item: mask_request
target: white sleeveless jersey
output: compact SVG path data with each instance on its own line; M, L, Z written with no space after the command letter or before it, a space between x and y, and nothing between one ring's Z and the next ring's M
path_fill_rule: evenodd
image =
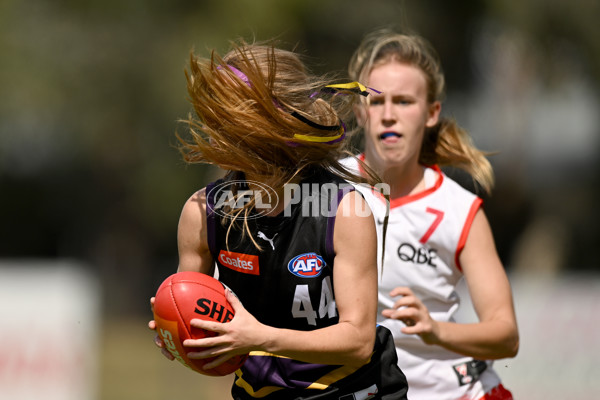
M458 258L467 238L474 217L481 205L482 200L446 176L437 166L425 170L426 189L420 193L390 200L389 217L385 241L385 267L381 267L381 254L379 254L379 270L378 323L389 328L394 337L400 367L405 374L409 384L408 398L412 400L479 399L501 382L489 362L473 363L473 359L447 350L439 346L425 344L418 335L406 335L400 331L405 325L400 320L387 319L380 314L383 309L392 308L396 299L389 296L391 290L399 286L409 286L428 309L433 319L440 321L454 321L453 316L461 302L455 289L463 275ZM383 198L374 194L371 189L359 185L358 189L363 195L374 212L378 235L381 240L383 222L387 208ZM360 171L357 159L347 158L342 161L346 167L355 172Z

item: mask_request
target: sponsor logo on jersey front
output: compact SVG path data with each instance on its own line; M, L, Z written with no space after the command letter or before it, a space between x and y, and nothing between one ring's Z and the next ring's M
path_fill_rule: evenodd
M254 275L259 275L259 260L257 255L251 255L240 253L221 250L219 254L218 259L219 263L224 266L231 269L242 273Z
M438 258L437 254L437 250L429 247L423 246L416 247L409 243L401 243L398 248L397 253L401 261L413 263L417 265L426 265L433 268L437 268L436 261Z
M307 278L311 278L316 277L320 275L323 268L326 264L323 258L319 255L313 252L298 255L289 261L288 266L288 270L293 274L299 277Z

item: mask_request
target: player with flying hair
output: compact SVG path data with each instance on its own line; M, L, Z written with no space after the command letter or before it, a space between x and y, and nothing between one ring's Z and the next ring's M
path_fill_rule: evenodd
M445 86L444 76L437 53L427 41L418 35L404 35L385 29L367 34L349 62L349 76L379 91L362 100L355 110L358 126L363 130L364 152L357 157L389 184L390 194L389 208L376 196L364 193L378 222L388 219L383 261L380 267L378 322L389 328L394 337L400 367L407 377L410 400L480 399L490 400L513 399L492 367L492 360L515 356L520 346L510 284L496 250L491 229L482 207L482 199L462 187L443 173L440 167L448 166L463 169L489 193L493 185L493 172L485 154L474 146L469 136L454 120L440 116ZM464 277L478 318L476 323L458 323L453 319L460 300L455 287ZM350 170L359 173L363 170L356 158L343 160Z
M271 44L247 44L240 41L222 58L214 53L209 60L192 55L187 73L188 93L196 115L188 118L190 138L179 138L186 162L214 164L227 171L224 177L193 194L184 205L178 227L179 271L198 271L212 276L217 271L219 280L228 287L227 298L235 310L235 317L228 324L192 319L191 326L218 333L216 337L187 340L188 357L199 359L217 357L204 368L211 368L234 356L249 353L249 358L235 374L232 390L233 399L406 399L406 379L398 367L391 334L386 328L376 326L377 294L376 230L372 215L362 195L347 183L361 178L347 172L339 161L344 148L346 129L342 119L352 112L352 98L369 93L360 83L336 84L310 73L296 53L280 49ZM286 187L311 188L312 193L286 199ZM329 213L315 212L307 203L317 198L328 206ZM248 201L222 201L224 190L238 200L249 192L253 194ZM172 358L157 335L155 340L167 358ZM265 205L265 199L279 199Z

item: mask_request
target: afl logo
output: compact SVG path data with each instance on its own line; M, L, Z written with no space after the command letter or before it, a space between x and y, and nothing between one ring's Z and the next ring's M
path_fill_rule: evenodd
M309 253L305 253L297 256L290 260L288 264L288 270L293 274L299 277L307 278L311 278L319 276L322 270L322 268L326 266L324 259L319 255L313 252Z
M213 212L223 217L232 218L232 215L237 215L236 211L240 211L252 202L255 212L244 217L247 219L256 219L278 205L279 198L275 190L263 183L257 181L245 180L232 180L222 182L212 187L207 193L207 197L213 199L214 204L208 204L209 211ZM229 211L234 211L231 215ZM254 188L251 191L250 187Z

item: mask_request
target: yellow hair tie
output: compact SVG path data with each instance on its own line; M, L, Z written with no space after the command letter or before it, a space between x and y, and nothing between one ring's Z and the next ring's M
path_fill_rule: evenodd
M313 136L298 134L294 134L293 138L298 140L311 142L324 143L328 142L331 143L340 139L345 135L345 132L335 136L321 137L317 136Z
M293 139L306 142L311 142L331 144L341 141L345 136L346 132L346 128L344 123L340 120L338 125L327 126L316 123L308 119L296 112L292 112L291 115L296 118L314 128L321 130L332 131L336 131L340 134L333 136L324 136L326 137L298 134L294 134ZM290 142L291 145L298 145L294 142Z
M363 96L368 96L369 94L368 89L378 93L381 93L374 89L366 87L360 83L355 81L355 82L336 84L327 85L322 91L331 92L339 92L346 91L359 94Z
M345 137L346 131L345 124L340 120L338 125L327 126L316 123L296 112L292 112L290 115L314 128L321 130L337 131L340 133L335 136L315 136L298 134L294 134L293 139L306 142L324 143L331 144L341 141ZM366 87L360 83L355 81L355 82L328 85L321 89L320 92L333 93L348 92L365 96L369 95L368 89L378 93L381 93L374 89ZM310 96L311 98L319 93L315 92ZM297 145L292 142L290 142L290 145Z

